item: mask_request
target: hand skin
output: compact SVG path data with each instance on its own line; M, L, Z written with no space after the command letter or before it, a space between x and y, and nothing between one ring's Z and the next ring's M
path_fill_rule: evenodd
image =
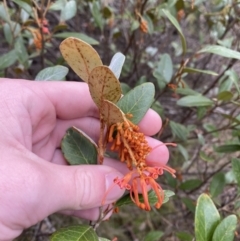
M24 80L0 79L0 208L0 241L9 241L20 235L23 230L35 224L51 214L60 212L95 221L98 217L100 206L105 193L113 183L113 178L122 177L127 170L124 164L118 161L109 159L104 159L104 165L92 165L68 166L62 155L60 148L61 139L69 127L75 126L85 132L97 142L99 130L98 110L90 96L87 84L76 82L36 82ZM142 132L147 136L157 133L161 127L161 119L154 111L149 110L139 125ZM147 156L149 163L152 161L161 164L166 164L170 154L163 144ZM120 198L124 191L115 185L107 197L105 203L109 204ZM149 143L152 147L157 146L160 142L148 136Z

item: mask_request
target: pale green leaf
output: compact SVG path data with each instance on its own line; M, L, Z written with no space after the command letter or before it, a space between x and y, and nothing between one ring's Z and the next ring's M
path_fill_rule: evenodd
M56 81L63 80L66 76L68 73L68 68L64 66L57 65L53 67L48 67L40 71L35 78L35 80L42 81Z
M31 6L27 3L25 1L19 0L11 0L14 2L23 9L32 17L34 18L34 16L35 18L34 13Z
M240 187L240 159L238 158L233 158L232 161L232 165L233 173L237 182L239 187Z
M144 241L157 241L165 234L161 231L151 231L145 236Z
M0 70L2 70L9 67L14 64L17 60L16 50L15 52L15 50L11 50L11 51L5 54L0 57Z
M175 27L180 35L182 44L183 54L187 53L186 52L187 46L186 41L180 26L176 18L166 9L162 9L162 11L165 15Z
M236 215L233 215L233 214L226 217L219 223L214 232L212 241L233 241L234 239L235 233L235 229L236 231L238 221Z
M98 240L101 241L112 241L110 240L105 238L99 237Z
M92 139L85 134L85 133L78 129L74 127L70 127L72 128L69 128L61 143L61 148L64 156L68 163L72 165L89 164L97 164L97 159L98 155L97 146Z
M186 96L182 98L177 101L177 105L187 107L194 107L205 106L209 106L213 105L213 101L206 97L201 95L193 95L195 96L189 95L191 96Z
M191 95L199 95L201 94L189 88L177 88L176 91L176 93L186 96Z
M63 9L64 9L65 5L67 4L67 0L58 0L53 3L51 5L49 9L49 10L60 11Z
M121 53L119 52L117 53L112 57L109 67L115 75L117 79L118 77L119 79L122 69L125 59L125 56Z
M174 137L178 137L180 140L185 141L186 141L189 133L188 129L183 125L175 122L174 121L170 121L170 126L172 133Z
M210 193L212 198L216 197L221 194L224 188L226 183L225 180L225 174L221 172L220 172L216 174L215 174L212 179L210 183Z
M61 21L65 21L69 20L75 16L77 12L77 5L75 0L71 0L67 2L64 7L61 11L61 15L60 17Z
M125 114L130 113L134 116L130 119L133 123L138 124L152 104L153 103L155 91L154 86L152 83L145 83L136 87L130 91L118 101L117 105Z
M62 228L53 233L50 240L53 241L99 241L97 234L95 232L91 226L85 225L76 225L74 226L73 226Z
M212 239L213 233L215 229L220 221L220 215L213 202L207 194L201 194L197 201L197 203L195 215L195 231L196 241L212 241Z
M9 23L10 22L9 15L5 8L3 3L0 3L0 18L4 21Z
M204 70L198 69L186 67L183 69L183 73L201 73L211 75L216 76L219 74L215 72L214 71L206 70Z
M227 48L223 46L215 45L208 45L206 46L197 52L200 53L210 53L222 56L228 58L236 59L240 59L240 53L237 51Z

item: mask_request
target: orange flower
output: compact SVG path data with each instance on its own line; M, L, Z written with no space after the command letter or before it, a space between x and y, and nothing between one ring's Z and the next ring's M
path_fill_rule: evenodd
M110 126L107 133L107 142L112 142L111 150L118 152L121 162L126 162L127 166L130 170L123 178L116 177L113 185L117 184L121 189L125 189L130 191L130 195L133 202L140 208L148 211L151 210L148 198L148 193L149 187L155 192L157 199L155 206L156 208L160 208L163 202L164 198L163 190L156 180L160 175L163 175L164 169L170 173L175 177L175 170L167 166L160 166L152 167L148 166L146 162L146 158L152 149L148 144L143 133L139 132L139 126L134 125L131 121L127 120L121 123L117 123ZM143 202L140 201L139 196L139 187L143 196ZM105 195L105 198L109 191L112 189L110 188Z

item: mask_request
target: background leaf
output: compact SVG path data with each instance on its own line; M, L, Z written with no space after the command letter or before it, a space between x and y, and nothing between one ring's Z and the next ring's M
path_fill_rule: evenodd
M240 159L238 158L233 158L232 161L232 166L233 172L239 187L240 187Z
M215 76L218 76L218 73L214 72L215 71L205 70L198 69L186 67L183 69L183 73L200 73L207 74Z
M90 74L94 67L103 65L102 64L102 62L97 52L87 43L79 39L71 37L70 37L66 39L60 44L60 49L63 56L69 65L77 75L85 81L87 82Z
M197 202L195 217L195 231L196 241L212 241L212 236L214 231L216 227L220 221L220 217L219 213L214 204L210 198L207 194L201 194Z
M99 241L97 234L95 232L91 226L85 225L78 225L76 226L71 226L64 228L62 228L55 232L51 237L51 241L62 241L66 240L76 241Z
M61 146L64 157L65 157L69 164L73 165L88 164L97 164L97 160L98 156L97 146L93 141L93 140L80 130L74 127L70 127L72 128L69 128L61 143Z
M214 232L212 241L233 241L234 239L235 232L237 225L237 219L236 215L229 215L220 222L216 228Z
M150 231L146 236L144 239L144 241L157 241L165 234L161 231Z
M206 97L201 95L195 95L193 96L189 95L191 96L186 96L182 98L177 101L177 105L181 106L190 107L207 106L211 106L213 103L213 101Z
M17 60L17 55L15 50L13 50L9 51L9 52L5 54L0 57L0 70L2 70L9 67L14 64Z
M210 193L212 198L216 197L220 194L221 194L223 190L226 183L225 180L225 174L221 172L220 172L216 174L215 174L212 179L210 183Z
M117 53L112 57L109 67L115 75L117 79L118 77L119 79L122 69L125 59L125 56L121 53L119 52Z
M228 153L240 151L240 144L225 144L227 145L222 145L215 148L215 151L222 153Z
M40 71L35 78L35 80L40 81L51 81L49 80L56 81L63 80L66 76L68 73L68 68L63 66L58 65L53 67L48 67Z
M138 124L152 104L153 102L155 92L154 85L151 83L145 83L136 87L130 91L118 101L117 105L125 114L130 113L134 116L130 119L133 123Z
M77 5L75 0L71 0L67 2L61 12L61 16L60 17L61 21L65 21L69 20L75 16L77 12Z

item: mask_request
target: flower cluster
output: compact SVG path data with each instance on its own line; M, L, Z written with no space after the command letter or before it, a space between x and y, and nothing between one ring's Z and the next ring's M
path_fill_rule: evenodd
M170 173L174 176L175 171L171 168L166 166L162 166L152 167L147 165L146 159L147 155L151 152L152 148L148 144L143 133L139 132L139 127L135 125L130 121L126 119L124 122L111 125L108 130L107 137L107 142L112 144L110 150L118 152L120 160L126 163L130 171L122 178L117 177L114 181L115 184L119 185L120 188L125 189L130 191L130 195L133 202L140 208L148 211L151 209L150 204L148 198L148 193L149 187L154 190L157 197L157 201L155 205L156 208L160 208L162 204L164 199L164 195L163 191L161 187L156 181L158 176L162 175L164 170L168 171ZM139 198L139 191L140 189L143 197L143 203Z

